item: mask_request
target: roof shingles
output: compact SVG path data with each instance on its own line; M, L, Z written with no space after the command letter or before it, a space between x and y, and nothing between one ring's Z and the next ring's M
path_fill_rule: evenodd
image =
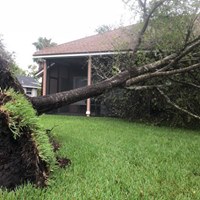
M19 75L18 77L17 75L17 78L20 83L23 87L34 88L40 88L41 87L38 81L36 81L33 77L23 76Z
M80 39L52 47L48 48L46 48L35 53L34 54L33 56L55 55L64 54L74 54L89 53L108 52L112 52L122 50L130 50L131 48L131 42L133 39L133 26L129 26L125 28L114 29L116 30L106 32L104 33L91 36Z

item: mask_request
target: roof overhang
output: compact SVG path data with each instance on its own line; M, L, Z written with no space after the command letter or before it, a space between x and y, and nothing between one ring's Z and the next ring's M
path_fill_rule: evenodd
M133 52L130 50L125 50L121 51L116 51L102 52L98 52L82 53L78 53L64 54L60 54L44 55L33 55L33 58L40 59L57 58L61 58L78 57L83 57L96 56L113 55L125 54L129 52ZM36 77L40 77L43 73L43 70L40 71L35 74Z
M57 58L72 57L83 57L92 56L96 56L111 55L124 54L128 52L131 52L127 50L128 51L117 51L103 52L99 52L83 53L78 53L64 54L60 54L44 55L33 55L33 58L44 58L42 59L49 58Z
M42 87L40 86L32 86L26 85L22 85L22 87L27 88L38 89Z

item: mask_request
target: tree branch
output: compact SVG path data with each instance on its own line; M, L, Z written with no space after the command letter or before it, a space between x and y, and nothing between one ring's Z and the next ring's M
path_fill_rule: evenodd
M143 13L143 19L147 18L148 15L147 10L147 0L141 1L143 0L138 0L138 3L141 8L141 9Z
M181 84L185 85L196 88L196 89L200 89L200 85L196 85L196 84L183 81L177 80L173 80L175 79L170 78L171 81Z
M180 69L168 71L162 72L157 72L159 71L152 73L147 73L133 78L126 81L126 86L130 86L141 81L147 80L152 78L155 77L159 77L168 76L181 73L189 71L200 67L200 63L196 64L195 64L191 66Z
M200 35L199 37L195 39L189 44L188 44L187 48L185 48L182 52L178 54L179 53L174 53L170 55L169 55L162 59L152 63L144 65L144 66L138 68L138 73L141 74L148 72L152 72L156 70L159 72L164 71L168 69L174 65L181 59L186 55L193 51L195 49L199 46L200 46ZM165 65L167 66L164 66Z
M185 43L184 47L186 47L188 43L192 33L195 23L197 20L199 16L200 15L196 15L196 17L195 15L193 19L191 19L191 23L189 24L185 38Z
M168 1L166 0L161 0L155 3L155 4L147 16L144 20L144 24L141 30L138 34L136 38L136 42L135 40L134 45L132 48L132 60L134 63L135 59L137 50L138 52L139 46L140 46L144 35L148 26L150 19L157 8L162 5L165 1ZM132 73L136 73L134 72L138 70L134 67L129 67L126 69Z
M182 51L178 54L177 55L168 65L163 68L162 68L157 71L164 71L168 69L173 65L176 65L178 62L180 60L185 56L191 52L200 45L200 36L198 36L194 41L193 39L193 43L192 41L189 46L188 46Z
M155 4L147 16L144 21L144 24L142 28L137 37L137 39L134 46L132 50L133 52L134 57L135 55L135 54L137 51L142 41L142 39L144 35L144 33L145 33L149 23L150 19L157 8L161 6L165 1L168 1L166 0L161 0L155 3Z
M200 116L197 115L183 108L182 108L172 101L171 100L161 89L157 88L157 89L161 95L165 98L168 104L169 104L180 111L187 114L188 115L196 119L200 120Z
M134 91L143 90L147 90L152 89L163 88L167 86L168 85L145 85L143 86L134 86L126 87L126 89L131 90L136 90Z

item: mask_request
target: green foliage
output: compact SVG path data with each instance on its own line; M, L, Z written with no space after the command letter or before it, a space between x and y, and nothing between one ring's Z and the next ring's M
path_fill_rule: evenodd
M106 108L106 112L105 115L107 116L118 117L130 120L148 121L150 118L150 92L148 91L139 91L129 90L122 88L119 88L115 89L111 90L113 91L108 92L101 96L101 101L102 105Z
M40 118L46 128L56 124L60 124L54 130L54 135L62 142L62 146L57 155L70 157L72 164L69 168L63 169L58 169L54 171L55 179L51 186L44 189L35 188L29 184L18 188L14 191L10 192L0 190L0 199L9 200L15 199L40 200L65 200L63 199L92 200L135 200L139 199L158 200L195 200L200 199L200 168L200 147L199 149L200 138L199 131L193 131L182 129L174 129L170 128L149 126L144 124L132 123L123 120L108 118L102 118L70 117L54 115L47 115Z
M145 48L147 43L149 48L160 50L166 52L170 52L179 50L183 48L185 44L193 39L200 34L199 24L200 20L200 15L199 17L200 9L200 0L166 0L163 5L156 9L148 26L143 43ZM123 0L124 3L129 6L132 11L136 14L139 20L139 24L141 24L149 13L152 8L158 0L139 0L135 1L131 0Z
M18 75L24 75L27 73L17 65L15 61L15 55L14 51L13 53L8 52L5 47L3 43L3 39L1 38L1 34L0 37L0 57L4 60L10 64L8 65L10 70L15 76Z
M38 66L34 65L29 65L28 68L27 75L31 77L35 77L33 78L37 79L39 78L35 76L36 72L38 72Z
M150 123L158 125L164 125L168 126L198 128L200 124L198 120L193 118L190 116L177 110L166 102L156 89L144 90L129 90L121 88L118 88L104 94L98 99L105 108L106 112L107 113L103 113L107 116L118 117L134 121L136 120ZM176 83L173 83L165 88L164 90L168 95L172 101L181 107L190 111L195 114L199 115L200 111L199 103L200 97L199 89L195 89L191 90L191 88L187 86ZM162 80L155 80L148 84L154 84L159 82L159 84L167 84Z
M199 16L200 0L187 0L183 1L175 0L168 0L160 7L159 7L153 15L143 39L140 49L137 53L134 61L131 54L118 55L114 57L112 62L102 62L102 58L100 58L98 63L95 59L96 68L92 71L96 73L97 81L102 80L118 73L118 72L130 67L142 66L160 59L170 54L184 49L186 44L187 44L195 38L200 35L199 24L200 20ZM134 120L149 121L157 124L164 123L165 125L176 126L199 126L199 122L187 115L177 110L167 103L155 88L144 91L132 91L120 88L103 94L100 99L107 111L106 115L119 117ZM156 78L140 83L140 86L160 86L175 104L197 115L200 115L200 108L199 104L200 100L200 96L199 89L194 87L188 87L187 82L198 86L200 82L199 70L179 75L172 76L169 78ZM131 8L135 7L135 4L138 4L142 20L136 26L142 26L142 22L146 15L157 0L138 1L124 0L125 3L130 5ZM175 66L175 68L187 67L188 66L199 62L199 53L200 49L196 48L194 52L184 58L179 65ZM145 8L141 6L144 6L144 2L148 3ZM186 84L181 84L182 81Z
M35 41L33 44L36 48L36 50L41 50L48 47L52 47L58 45L56 43L51 41L53 39L48 39L45 37L39 37L36 43Z
M14 62L15 63L11 63L10 67L10 71L16 76L19 75L24 75L25 76L26 75L26 71L22 69Z
M0 34L0 57L5 60L9 63L12 63L13 61L12 54L6 50L6 49L3 42L2 36Z
M45 48L52 47L57 45L57 43L50 41L53 39L48 39L45 37L39 37L37 41L33 43L32 43L35 47L37 51L41 50ZM38 63L43 62L43 59L34 58L33 60Z
M158 49L166 52L170 52L177 51L184 48L185 44L189 42L193 39L200 34L199 25L199 16L200 0L186 0L182 1L178 0L168 0L162 6L157 9L153 16L153 19L150 21L149 26L145 35L145 42L148 42L151 48ZM153 4L154 1L150 1L150 4Z
M10 89L6 91L5 92L6 95L12 97L11 101L9 101L4 105L0 109L5 112L7 116L8 124L9 128L12 132L15 139L25 133L33 135L32 136L33 140L34 140L38 150L40 158L51 166L55 165L55 158L53 150L48 137L41 125L35 111L32 107L31 103L25 98L23 94L16 93L13 89Z
M192 24L195 17L196 16L191 16L185 15L183 16L178 16L174 17L168 16L161 16L158 18L154 20L152 20L146 33L144 42L148 43L150 48L153 49L158 49L162 51L169 52L174 52L179 50L183 48L185 44L193 39L194 39L195 35L194 36L195 29L191 30L190 34L186 34Z
M167 103L155 88L145 90L141 91L129 90L125 88L114 88L113 90L105 93L99 97L95 98L96 102L100 102L101 105L106 108L106 112L102 113L103 115L123 118L131 120L136 120L171 126L186 127L184 126L196 127L200 124L193 118L177 110ZM178 76L176 75L169 78L157 78L143 82L140 86L147 85L159 85L163 86L163 89L175 103L183 108L188 110L195 114L199 115L200 111L199 103L200 101L200 94L198 88L192 88L188 86L187 83L192 83L198 85L200 80L199 69L194 72L189 72ZM111 77L121 71L127 66L139 66L153 62L164 56L161 52L155 50L151 51L140 51L136 54L135 63L133 63L132 58L130 54L120 54L112 57L104 56L100 58L96 57L93 60L93 81L98 82ZM190 55L185 58L184 65L190 65L196 62L194 56ZM181 84L175 81L185 82L186 84Z
M109 25L102 25L98 27L95 31L99 34L100 34L113 30L113 26Z

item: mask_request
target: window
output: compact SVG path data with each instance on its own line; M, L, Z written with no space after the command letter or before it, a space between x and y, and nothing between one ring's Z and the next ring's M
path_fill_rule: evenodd
M26 94L29 96L33 95L32 94L32 88L26 88Z

